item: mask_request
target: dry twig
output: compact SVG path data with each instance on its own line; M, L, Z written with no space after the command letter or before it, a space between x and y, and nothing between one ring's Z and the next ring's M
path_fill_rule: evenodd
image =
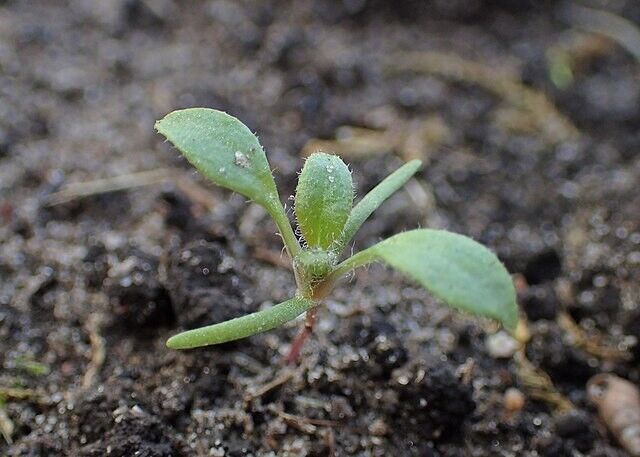
M46 200L45 205L49 207L58 205L78 199L101 194L161 183L170 180L174 175L173 170L162 168L158 169L140 172L90 181L69 184L63 189L57 192L50 194Z
M427 162L432 151L443 144L449 137L450 133L449 129L443 120L437 116L409 120L397 119L381 130L368 128L349 126L338 127L334 140L311 139L304 145L301 155L305 157L317 151L330 151L350 160L355 160L373 157L395 152L406 161L417 159Z
M574 4L572 4L567 8L565 16L567 20L575 26L589 32L596 33L607 37L615 41L623 47L640 63L640 28L632 22L611 12Z
M545 94L523 84L518 76L490 65L481 64L456 55L433 52L413 52L400 54L391 58L386 65L388 71L393 73L412 72L436 75L448 79L477 85L498 97L509 105L499 111L497 121L503 123L505 128L512 128L522 130L539 130L549 142L554 144L576 138L579 132L572 122L557 110Z
M338 422L324 419L315 419L297 415L290 414L283 411L276 411L277 415L283 419L284 421L305 433L314 434L317 432L317 427L336 427L340 425Z
M254 389L250 389L245 397L245 401L249 402L264 395L274 389L286 383L294 377L299 371L299 369L284 369L279 375L270 381Z
M83 378L82 387L86 389L93 385L104 363L106 354L105 339L100 335L102 324L102 316L98 315L92 315L89 320L87 327L91 345L91 356L89 364Z
M36 390L24 388L12 387L8 387L0 386L0 400L34 400L39 403L44 401L44 395Z
M577 347L583 350L589 354L600 359L616 361L622 361L629 360L633 357L630 352L620 349L614 346L603 344L601 335L587 335L583 329L575 322L569 314L565 312L560 312L557 318L557 322L560 327L570 335L572 344Z
M520 381L526 389L531 397L543 401L548 404L556 411L566 411L574 409L574 405L557 390L547 373L536 367L527 359L523 349L515 354L514 358L517 364L517 374Z

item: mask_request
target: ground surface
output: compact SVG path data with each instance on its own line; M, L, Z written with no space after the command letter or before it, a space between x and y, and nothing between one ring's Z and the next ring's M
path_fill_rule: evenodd
M567 20L566 3L517 1L387 2L383 0L267 2L139 0L0 1L0 423L11 444L0 439L0 454L12 456L264 456L334 455L454 456L626 456L601 427L585 396L585 383L594 372L612 371L637 383L640 352L632 345L640 330L640 90L638 62L617 43L578 33ZM518 280L532 338L525 351L534 368L543 370L575 412L558 414L557 402L535 398L516 359L496 357L484 339L496 330L491 324L450 312L403 278L377 266L361 272L335 292L321 313L316 335L297 371L279 367L297 325L224 346L179 353L165 349L164 340L179 329L221 320L288 298L295 289L272 224L259 209L226 192L208 187L153 130L153 121L174 109L189 106L212 106L235 114L261 135L285 199L293 191L302 148L309 139L332 140L341 126L363 127L364 146L347 151L360 196L408 157L421 157L427 165L414 182L384 205L356 239L356 250L396 232L419 225L448 228L474 237L494 248ZM53 198L70 184L160 168L172 170L180 176L142 187L59 202ZM522 411L506 412L502 394L513 386L527 397ZM640 9L635 1L619 0L611 11L638 24ZM591 345L583 343L560 316L578 322ZM162 171L132 182L161 180ZM424 52L407 60L401 54L408 51Z

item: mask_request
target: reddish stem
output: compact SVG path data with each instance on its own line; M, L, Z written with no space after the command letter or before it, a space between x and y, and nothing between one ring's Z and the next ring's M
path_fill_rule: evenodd
M317 311L317 307L315 307L307 311L304 326L296 336L292 343L288 354L285 360L286 364L298 364L300 353L305 342L312 332L316 319Z

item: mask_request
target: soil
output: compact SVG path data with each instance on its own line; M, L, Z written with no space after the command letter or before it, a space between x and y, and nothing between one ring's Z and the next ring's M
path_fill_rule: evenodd
M640 346L635 344L640 328L640 87L638 62L618 43L578 32L566 18L567 2L500 1L316 1L8 0L0 1L0 411L4 411L0 456L575 456L610 457L627 455L603 427L585 395L586 380L604 370L640 383ZM524 352L535 368L547 373L560 394L575 406L566 414L530 391L512 358L497 358L485 339L497 329L490 323L451 311L406 279L378 265L359 272L336 290L319 313L319 323L298 367L289 369L280 364L301 322L238 342L183 352L166 350L163 342L177 331L233 317L289 298L296 288L273 225L258 207L204 182L153 130L153 122L171 110L191 106L215 107L236 115L261 136L284 199L293 192L305 142L313 138L331 140L344 125L377 129L435 118L440 134L417 148L426 165L414 182L383 205L356 239L357 250L386 236L418 225L447 228L471 236L492 247L517 277L531 338ZM182 178L50 204L57 192L71 184L161 168L173 169ZM431 52L483 65L490 83L444 71L389 71L389 60L407 51ZM402 147L388 147L384 154L362 153L349 161L360 196L401 163ZM537 118L509 105L507 92L523 88L546 94L549 102ZM558 317L569 316L590 339L623 351L628 358L609 358L573 337ZM569 56L575 64L568 84L559 84L550 71L549 56ZM611 12L639 24L640 5L632 0L610 2ZM523 409L507 410L502 396L512 387L525 395ZM490 88L504 70L522 84Z

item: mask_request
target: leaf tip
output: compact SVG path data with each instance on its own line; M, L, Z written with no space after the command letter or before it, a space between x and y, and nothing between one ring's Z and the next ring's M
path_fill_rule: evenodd
M422 160L418 159L413 159L407 163L414 171L414 173L418 171L421 167L422 169L423 164Z
M167 348L176 350L183 349L182 345L179 343L179 339L177 337L180 335L175 335L171 337L166 341L166 346Z
M171 112L173 113L169 113L161 119L156 120L154 124L154 130L158 133L166 137L166 132L167 122L168 118L175 112Z

